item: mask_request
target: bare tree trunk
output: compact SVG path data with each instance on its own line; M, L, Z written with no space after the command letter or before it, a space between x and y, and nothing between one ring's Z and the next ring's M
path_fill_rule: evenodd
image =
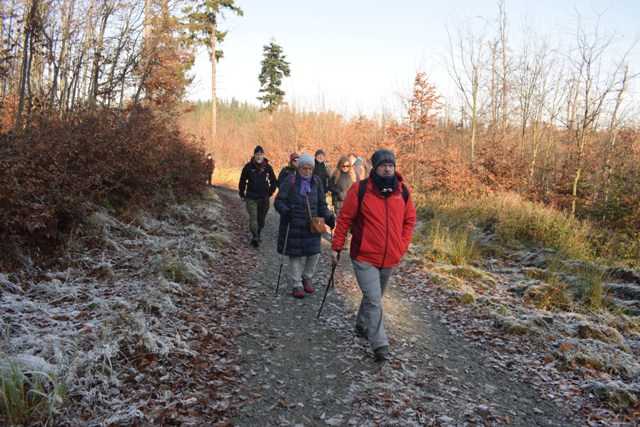
M611 158L615 151L619 129L619 112L623 99L625 93L628 87L629 79L629 68L626 64L624 71L620 88L617 94L616 99L609 126L609 148L605 155L604 175L603 192L603 199L605 204L607 204L609 199L610 182L611 176L614 171Z
M81 55L83 59L80 63L82 70L81 76L78 82L78 90L77 94L88 98L91 89L90 84L90 75L89 53L92 46L95 46L95 30L97 26L99 18L99 15L96 9L96 0L91 0L89 7L85 28L84 37L85 37Z
M12 0L11 6L8 13L9 18L9 22L7 32L6 41L7 51L10 57L7 64L8 70L7 74L3 80L2 87L2 98L5 98L12 90L12 82L14 79L14 59L12 58L12 54L14 50L12 44L11 38L13 33L13 28L15 9L15 4L16 0Z
M50 102L50 108L54 108L55 100L58 90L58 80L61 69L62 69L63 80L62 89L60 92L60 107L62 107L66 83L66 75L67 71L66 67L67 59L67 48L69 43L71 22L75 5L75 0L65 0L63 4L63 9L62 38L60 52L58 59L57 64L54 64L54 73L52 78L52 82Z
M140 61L143 64L142 71L136 92L133 98L133 103L138 104L142 95L142 92L149 74L152 62L151 59L154 54L155 48L155 44L153 34L153 0L145 0L144 7L143 43Z
M31 60L31 43L33 27L33 20L36 9L38 5L38 0L33 0L29 3L26 3L25 15L23 41L22 46L22 63L20 75L19 90L18 94L19 98L15 121L17 129L22 126L22 121L29 84Z
M508 123L508 102L509 94L508 75L507 44L507 20L506 9L504 0L500 0L498 4L499 5L500 27L501 58L502 72L501 80L502 86L501 90L502 94L502 105L501 109L502 127L502 139L505 141Z
M476 143L478 120L478 105L479 83L479 71L478 67L474 66L473 68L472 87L472 92L471 96L472 100L471 111L471 130L470 153L470 161L473 168L475 163Z
M101 18L101 23L95 48L91 77L92 79L90 87L91 88L89 96L89 105L94 106L96 105L99 86L100 62L101 62L104 46L104 37L108 20L114 8L106 1L103 5L103 14Z
M212 25L210 41L211 47L211 69L212 73L211 82L211 96L212 100L211 113L211 124L209 145L207 151L212 154L217 136L217 95L216 91L217 67L217 55L216 51L217 47L217 22L215 21L216 17L214 16L214 20Z
M497 57L498 41L496 40L491 45L491 74L490 89L491 111L491 130L492 144L496 144L496 133L498 125L498 112L499 104L497 84L498 82Z

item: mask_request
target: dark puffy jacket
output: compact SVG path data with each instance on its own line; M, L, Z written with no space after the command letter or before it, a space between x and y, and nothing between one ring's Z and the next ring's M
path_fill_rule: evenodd
M296 169L294 167L290 166L286 166L281 169L277 179L278 185L278 186L285 180L288 175L296 173Z
M300 193L301 178L297 171L295 175L289 175L280 184L278 193L274 205L280 216L278 243L277 249L279 253L283 253L284 244L288 225L289 229L288 241L285 255L294 257L315 255L321 252L321 234L312 233L310 229L310 220L305 199ZM326 223L332 228L335 224L335 217L328 209L322 185L318 178L314 176L311 181L311 190L308 196L311 216L324 218Z
M262 199L270 197L275 191L277 187L277 180L273 170L266 157L261 164L256 163L253 159L245 165L242 171L239 184L239 193L241 198L256 199Z
M326 167L325 163L322 163L315 160L315 165L314 169L313 174L319 178L325 192L329 191L329 179L330 175Z

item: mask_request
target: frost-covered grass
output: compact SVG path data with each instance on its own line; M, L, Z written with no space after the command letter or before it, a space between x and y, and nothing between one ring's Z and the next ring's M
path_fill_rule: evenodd
M136 362L148 356L160 360L178 355L192 356L197 353L186 338L191 332L180 317L181 299L192 298L191 288L197 286L210 292L213 285L209 263L219 255L219 246L211 243L214 238L223 241L230 239L221 215L222 206L217 196L211 192L199 203L174 206L159 217L142 214L125 223L102 211L95 213L69 246L68 259L62 260L59 271L37 268L17 274L0 274L0 313L0 367L3 392L0 425L45 424L55 416L55 424L72 423L81 414L86 423L95 425L128 424L138 422L145 417L130 394L145 384L140 382L132 389L126 377L143 378L135 369ZM55 414L66 395L65 413ZM16 360L18 365L3 364L2 360ZM26 416L40 421L23 422Z

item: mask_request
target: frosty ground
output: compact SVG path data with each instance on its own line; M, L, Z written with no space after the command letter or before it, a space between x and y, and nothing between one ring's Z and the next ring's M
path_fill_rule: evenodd
M590 316L542 311L522 304L522 293L537 285L525 274L533 268L532 253L524 253L513 261L491 260L461 272L452 266L426 262L416 246L393 276L385 303L385 320L391 340L392 359L386 364L375 364L366 343L353 334L354 313L360 297L347 256L337 268L336 289L331 291L319 322L315 317L329 273L327 242L315 281L317 293L300 301L291 297L285 280L277 297L274 293L280 259L274 248L278 217L271 209L259 250L247 245L246 216L236 193L218 188L202 200L175 206L159 217L141 214L130 223L122 223L105 212L94 215L76 242L70 242L63 270L33 266L22 272L1 275L2 351L4 364L45 373L52 414L47 418L55 425L514 425L633 425L639 392L638 335L630 318L602 314ZM449 286L456 276L460 286Z

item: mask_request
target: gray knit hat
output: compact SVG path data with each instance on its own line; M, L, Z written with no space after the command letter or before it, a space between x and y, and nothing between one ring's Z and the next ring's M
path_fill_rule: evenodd
M307 153L302 153L298 158L298 167L303 167L301 166L308 165L315 166L315 161L314 157Z
M396 166L396 159L394 154L390 150L384 149L379 149L372 155L371 162L374 169L375 169L382 164L386 163L390 163Z

